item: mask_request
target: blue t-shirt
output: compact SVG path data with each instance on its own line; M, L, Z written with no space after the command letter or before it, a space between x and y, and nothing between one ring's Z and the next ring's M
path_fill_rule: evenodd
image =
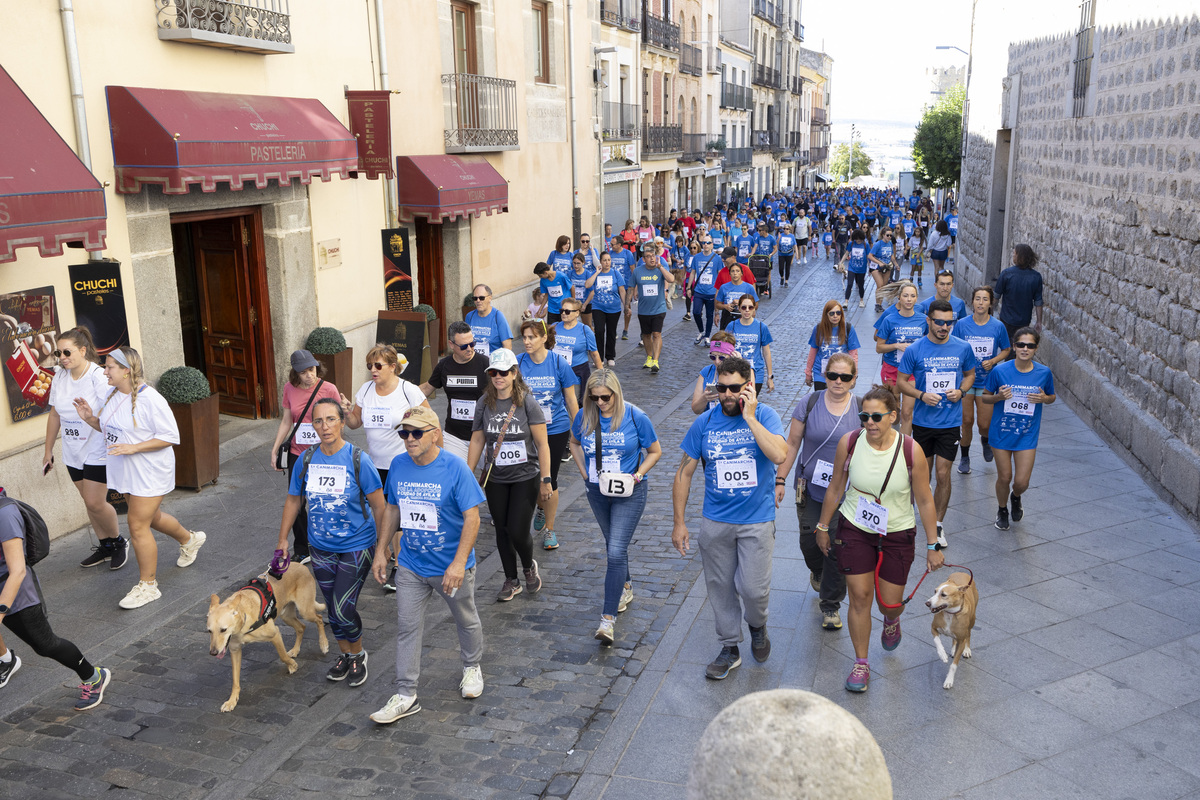
M697 279L694 291L699 295L707 297L715 296L716 292L715 285L716 279L723 266L723 258L715 251L709 255L698 253L691 256L689 269L697 275Z
M703 368L699 376L705 386L716 383L717 367L717 363L711 363ZM708 408L714 408L720 404L715 401L709 401Z
M743 280L741 283L736 285L731 282L727 282L720 287L716 294L716 302L725 303L734 307L743 295L750 295L754 297L757 302L759 299L754 284Z
M630 275L633 267L639 259L632 251L624 249L611 252L612 260L612 269L621 274L626 286L630 286Z
M749 426L741 415L730 417L719 406L701 414L690 427L680 447L691 458L703 461L705 484L703 517L716 522L746 524L775 521L774 482L777 466L762 453ZM771 434L784 435L781 419L775 410L761 403L756 406L755 418Z
M498 309L493 308L486 318L481 316L478 311L473 310L466 315L465 320L467 324L471 326L475 342L475 350L483 355L489 355L492 351L503 348L503 341L512 339L513 335L505 317Z
M949 231L952 236L956 236L958 229L958 219L957 215L952 214L945 217Z
M821 235L821 244L826 247L832 246L833 242L833 236L832 232L828 231L824 231Z
M920 201L918 197L914 194L908 198L908 205L909 209L915 211L918 206Z
M824 367L829 358L834 354L843 352L848 353L860 349L860 343L855 330L851 325L848 330L847 342L844 346L840 340L840 326L833 326L831 333L831 341L824 342L818 347L817 340L818 326L814 326L809 341L809 347L817 350L812 367L812 378L814 382L825 382Z
M579 384L579 380L571 368L567 360L554 352L549 352L541 364L536 364L528 353L523 353L518 356L518 365L522 378L531 391L542 411L547 423L547 434L555 434L569 430L570 420L563 395L564 390Z
M881 240L875 243L870 254L883 263L885 266L890 265L894 250L894 245L889 242L885 242ZM872 263L873 266L879 267Z
M776 238L769 234L759 234L754 237L756 255L770 255L776 246Z
M572 296L573 283L569 273L574 272L569 268L565 271L556 271L554 279L541 278L539 282L540 291L548 296L548 305L547 309L549 313L560 314L562 301Z
M891 311L880 316L875 325L877 335L886 344L911 343L927 335L927 320L925 316L915 313L908 317L903 316L897 311ZM899 366L901 352L895 350L882 353L882 359L884 363L895 367ZM897 308L892 305L888 310Z
M746 235L741 235L736 238L737 257L738 261L744 264L749 257L752 249L755 243L753 237Z
M725 234L721 231L713 231L709 233L713 243L714 252L719 253L721 252L725 245Z
M932 407L918 399L915 404L912 424L929 428L956 428L962 425L962 401L951 403L943 397L947 392L961 387L964 374L976 367L976 361L969 343L951 335L945 344L935 344L927 336L910 345L901 358L897 372L912 376L915 387L920 391L943 395L937 406Z
M1023 373L1016 369L1016 361L1006 361L998 365L988 376L985 387L989 392L996 393L1002 385L1012 387L1013 400L996 402L989 430L989 442L993 447L1010 451L1017 451L1035 449L1039 438L1043 404L1026 402L1022 398L1038 389L1049 395L1055 394L1053 377L1049 368L1035 362L1031 372Z
M888 215L888 222L890 227L894 228L900 225L902 218L901 213L897 210L892 210Z
M637 288L638 296L638 308L637 312L639 316L647 316L666 313L666 305L665 298L667 285L664 277L658 266L648 268L643 260L633 269L633 280Z
M484 492L464 460L443 449L432 463L423 466L416 464L407 452L399 454L391 461L385 493L388 504L400 507L399 523L402 534L396 563L423 577L443 576L457 553L463 529L465 512L485 501ZM471 549L466 565L467 570L476 566L475 551Z
M569 273L572 269L572 265L573 253L570 252L564 253L557 251L553 251L548 256L545 263L554 268L558 274Z
M772 344L773 338L767 326L761 321L756 319L749 325L743 325L740 319L736 319L727 326L725 330L733 335L737 341L736 348L738 356L750 362L755 370L756 382L765 383L767 376L762 350L762 346Z
M594 309L607 313L616 313L622 310L620 288L627 286L626 278L615 267L616 263L614 259L614 266L607 274L600 272L595 273L592 287L593 293L592 305Z
M625 403L620 426L614 432L611 417L600 416L602 450L600 472L618 472L630 474L636 471L640 463L642 450L651 446L658 438L649 417L639 408L631 403ZM595 464L596 436L594 431L584 436L583 432L583 411L579 410L572 424L572 436L581 443L590 483L598 483L598 476ZM615 468L617 458L619 458L619 469Z
M306 497L309 541L312 545L327 552L344 553L367 549L375 545L377 538L376 524L370 507L363 508L353 461L353 445L346 441L340 451L329 457L318 446L314 448L307 475L306 486L301 486L301 475L304 470L302 458L293 466L288 494ZM358 476L364 498L382 487L380 476L369 456L364 452L360 457Z
M852 273L862 274L867 272L867 257L868 250L865 242L851 242L846 251L849 255L848 264L848 271Z
M982 388L987 374L982 364L984 360L991 359L999 352L1009 347L1009 339L1007 329L999 320L989 316L988 320L981 326L975 323L973 315L959 319L952 331L953 335L968 342L977 361L975 386Z
M964 301L956 295L952 294L949 301L955 314L956 321L971 315ZM914 310L918 313L924 316L928 316L928 307L937 297L934 295L918 302L915 306Z
M789 255L793 253L797 240L794 234L788 233L782 233L779 237L778 241L780 254Z
M901 222L906 238L911 237L916 227L916 221L912 219L906 218Z
M562 322L555 324L555 332L556 342L554 350L565 357L565 353L568 349L571 353L569 361L571 367L581 366L589 361L588 354L597 351L597 344L594 332L591 327L577 321L573 329L567 329Z
M585 268L582 273L578 273L572 268L568 274L572 282L572 296L586 306L590 304L586 301L591 291L585 285L587 280L594 274L592 270Z

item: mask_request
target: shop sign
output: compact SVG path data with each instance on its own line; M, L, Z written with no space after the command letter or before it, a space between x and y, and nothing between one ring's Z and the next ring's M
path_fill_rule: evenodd
M390 93L386 91L346 91L350 123L350 129L356 139L358 155L358 171L364 173L368 179L376 179L382 176L389 179L394 177L390 130Z
M53 354L57 348L58 318L54 288L48 286L17 293L0 295L0 357L5 365L4 380L13 423L44 414L49 408L49 395L57 358Z
M119 261L105 259L69 267L72 299L75 313L76 324L87 328L91 334L99 354L104 355L121 346L128 346L130 342Z

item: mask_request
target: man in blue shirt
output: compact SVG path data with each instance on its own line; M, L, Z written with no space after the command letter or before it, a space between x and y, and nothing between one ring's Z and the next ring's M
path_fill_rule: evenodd
M706 677L720 681L741 663L739 648L743 635L739 618L743 612L751 631L751 652L759 663L769 658L771 648L766 626L775 535L775 484L778 466L788 455L780 417L772 408L758 404L750 363L732 355L717 365L716 380L720 405L701 414L690 427L681 445L684 452L673 486L674 523L671 542L682 556L688 554L690 535L685 520L691 483L697 463L703 462L705 492L698 540L709 601L714 611L717 634L723 648L706 670Z
M659 357L662 347L662 329L667 309L666 294L674 279L666 265L657 254L655 244L647 242L643 247L643 260L632 271L632 281L638 302L638 318L643 344L647 357L643 366L656 375L659 371Z
M942 270L935 278L935 295L918 302L914 309L920 314L926 314L933 301L941 299L949 303L956 316L956 321L971 315L963 300L953 293L955 280L952 272L948 270Z
M998 318L1006 326L1011 342L1020 327L1029 326L1036 311L1036 324L1032 326L1040 333L1042 328L1043 306L1043 282L1041 274L1034 268L1039 260L1032 248L1027 244L1017 244L1012 252L1013 265L1002 271L996 280L995 295L997 303L1002 301Z

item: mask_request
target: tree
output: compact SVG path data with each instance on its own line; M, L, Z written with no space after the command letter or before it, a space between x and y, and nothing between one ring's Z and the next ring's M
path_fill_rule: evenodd
M916 170L925 186L949 188L959 182L961 171L962 115L965 96L965 89L960 83L942 95L932 107L926 107L922 120L916 127L912 148L912 157Z
M850 149L844 142L835 146L830 163L830 170L833 176L843 178L847 175L850 164ZM872 160L862 147L861 142L856 140L853 144L853 173L849 175L851 179L858 176L870 175Z

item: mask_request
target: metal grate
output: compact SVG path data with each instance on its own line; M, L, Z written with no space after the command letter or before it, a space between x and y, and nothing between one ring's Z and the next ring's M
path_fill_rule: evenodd
M1088 89L1091 79L1091 69L1093 57L1093 45L1095 26L1095 0L1083 0L1080 4L1080 27L1076 35L1076 51L1073 63L1074 73L1072 116L1076 118L1084 117Z

